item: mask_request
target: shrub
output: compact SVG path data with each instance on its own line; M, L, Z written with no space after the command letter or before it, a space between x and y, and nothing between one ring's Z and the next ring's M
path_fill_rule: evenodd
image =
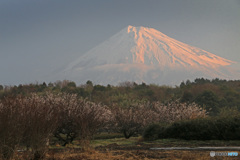
M159 124L152 124L150 125L145 129L143 133L143 138L146 140L151 140L149 141L154 140L155 140L159 138L159 137L163 137L162 134L163 134L166 127L165 125Z
M143 135L144 139L148 140L156 137L157 133L159 139L168 138L172 138L190 140L240 140L240 116L235 116L237 117L221 118L223 117L213 118L209 118L190 120L175 122L169 125L164 127L160 125L149 126L145 131Z
M166 129L163 135L163 137L159 136L159 138L176 138L190 140L194 139L197 140L204 140L217 139L214 137L216 133L216 129L213 122L211 120L205 119L196 119L196 120L177 122L174 123L168 127Z

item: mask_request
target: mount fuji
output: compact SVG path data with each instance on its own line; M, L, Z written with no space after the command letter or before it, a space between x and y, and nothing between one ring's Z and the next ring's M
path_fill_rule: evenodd
M181 81L189 79L191 80L202 77L212 79L212 78L231 79L240 79L240 71L230 67L237 63L226 59L225 59L203 50L178 41L152 28L128 26L105 41L78 58L67 66L66 68L56 75L58 79L68 79L73 80L78 83L84 83L88 80L90 80L97 84L101 84L105 85L110 84L115 85L125 81L133 81L139 83L153 83L163 85L175 85L180 84Z

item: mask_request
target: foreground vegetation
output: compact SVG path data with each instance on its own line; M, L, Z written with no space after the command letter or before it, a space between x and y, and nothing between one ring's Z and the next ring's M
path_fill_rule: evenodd
M180 86L173 87L141 84L126 82L119 84L119 86L107 86L95 85L90 81L83 85L77 86L74 82L68 81L59 81L54 83L44 84L33 84L14 86L0 86L0 154L2 159L85 159L95 159L105 159L110 158L114 159L121 155L125 158L145 159L158 158L148 156L151 151L148 149L154 146L164 146L165 141L167 146L174 146L171 141L165 139L174 138L177 146L188 141L181 141L175 139L194 140L240 140L239 132L240 130L240 81L234 81L197 79L193 82L182 82ZM221 141L221 145L226 145L230 142L225 141ZM234 141L229 143L236 146L238 141ZM201 144L189 140L188 147L192 143ZM209 141L212 146L217 141ZM127 150L132 151L128 153L122 150ZM67 152L63 156L60 152ZM131 138L141 136L143 138ZM135 152L135 150L141 150L141 152Z
M190 159L203 160L210 159L209 155L210 151L202 150L152 150L149 148L158 147L188 147L211 146L239 146L240 141L221 141L217 140L201 141L194 141L171 139L164 139L152 141L142 141L142 137L132 137L128 139L123 138L117 138L105 139L107 134L111 137L118 136L115 134L111 134L106 133L97 135L98 139L96 140L92 140L89 146L84 148L78 148L81 144L76 140L74 144L68 145L64 147L54 144L51 145L46 153L45 160L83 160L81 159L89 160L97 160L95 159L104 160L112 159L115 160L125 160L142 159L146 160L151 159L162 159L166 160L173 159ZM13 159L29 159L27 152L19 152L15 154ZM221 159L229 159L229 157L221 157ZM225 150L226 151L232 151L230 150ZM221 151L222 153L224 150Z

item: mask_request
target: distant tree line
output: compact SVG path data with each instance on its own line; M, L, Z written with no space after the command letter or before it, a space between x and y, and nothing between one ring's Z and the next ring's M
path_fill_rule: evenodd
M210 80L202 78L198 78L193 81L188 80L184 82L184 81L178 86L161 86L154 84L150 84L148 85L144 83L140 84L133 82L123 82L116 86L109 85L105 86L97 84L93 84L91 81L87 81L85 84L79 85L72 81L67 80L59 81L52 83L51 82L47 84L44 82L41 84L29 84L14 86L4 86L0 85L0 98L9 95L15 96L19 94L24 95L28 95L32 93L43 94L47 92L60 93L66 93L77 94L78 97L86 98L90 101L97 103L101 103L109 106L113 104L125 104L133 100L154 102L158 101L165 104L171 101L175 100L179 100L184 103L194 103L198 104L205 109L212 115L217 115L222 108L236 108L240 110L240 80L232 80L228 81L226 80L216 79Z

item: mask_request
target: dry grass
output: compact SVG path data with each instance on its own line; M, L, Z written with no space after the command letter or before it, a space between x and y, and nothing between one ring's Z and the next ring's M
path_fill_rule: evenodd
M230 158L228 157L215 157L213 158L209 156L210 151L157 151L143 150L131 151L127 150L125 151L121 150L107 151L105 152L93 150L86 150L88 151L78 152L69 152L62 154L64 153L58 153L53 156L54 155L48 155L48 160L151 160L160 160L158 159L167 160L205 160L212 159L210 160L219 159L226 160Z
M169 139L145 142L139 142L139 137L133 137L129 139L119 138L98 140L94 140L91 144L87 143L85 145L81 144L81 146L84 146L84 150L79 147L77 142L72 145L68 145L67 147L55 146L50 147L49 151L48 151L44 160L151 160L155 160L159 159L166 160L199 160L230 159L235 159L232 157L218 157L210 158L210 151L205 151L189 150L191 151L183 150L151 150L148 148L159 147L180 147L209 146L238 146L239 142L237 141L189 141ZM30 159L29 155L25 152L18 152L15 156L13 160L25 160ZM222 150L218 152L223 152Z
M209 160L207 159L213 160L217 159L226 160L230 158L228 157L217 157L211 158L209 154L211 152L209 151L185 151L173 150L169 151L163 150L107 150L101 151L93 149L78 150L74 149L65 149L63 150L50 150L47 154L45 160L151 160L156 160L160 159L165 160ZM25 153L17 153L19 154L15 156L14 160L25 160L28 158L23 154Z

